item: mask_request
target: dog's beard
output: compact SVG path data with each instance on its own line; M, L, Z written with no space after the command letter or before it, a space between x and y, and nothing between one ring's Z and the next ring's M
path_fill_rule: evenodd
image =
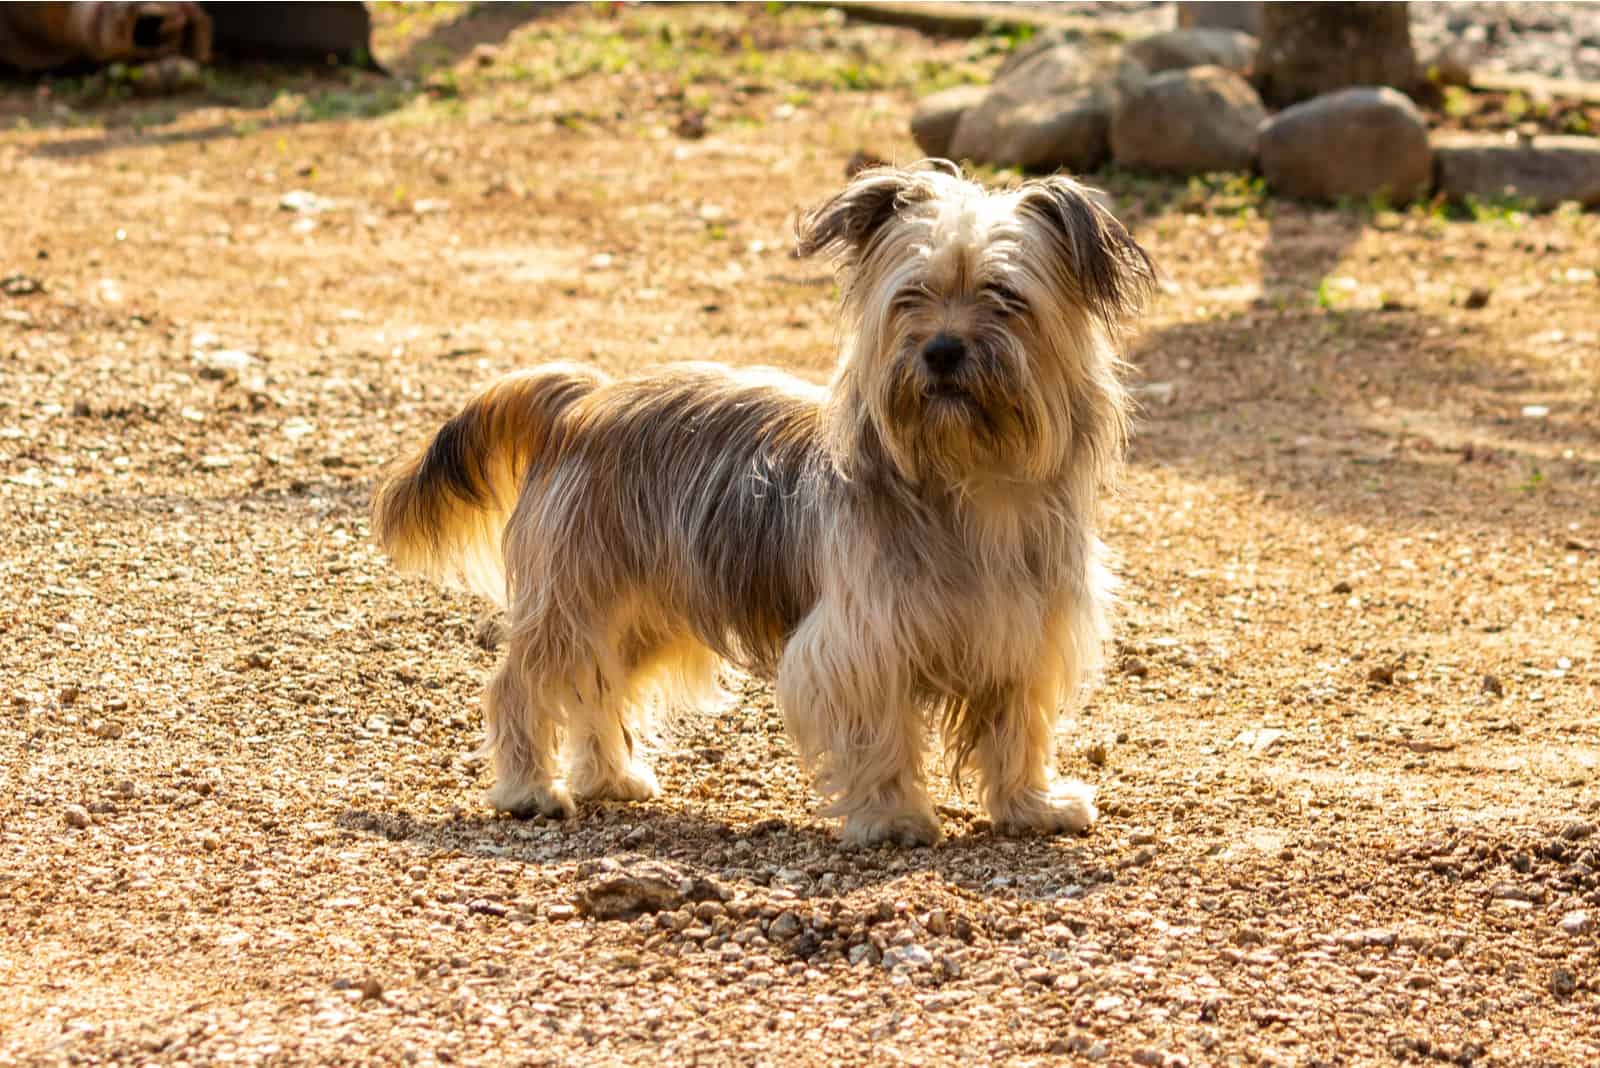
M1021 383L1020 353L1005 349L1018 343L1012 337L977 341L962 373L946 379L933 379L919 367L919 346L902 338L886 367L879 388L878 410L881 434L905 476L916 482L958 483L986 475L1018 477L1036 468L1043 414L1034 410Z

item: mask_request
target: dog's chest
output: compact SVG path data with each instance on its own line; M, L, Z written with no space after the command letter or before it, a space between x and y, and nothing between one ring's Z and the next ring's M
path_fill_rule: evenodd
M881 617L889 617L896 641L925 664L943 664L950 672L967 673L979 662L989 671L1017 668L1036 655L1069 584L1072 554L1065 533L1041 524L1030 527L1019 524L982 528L907 524L884 547L880 571L862 589Z

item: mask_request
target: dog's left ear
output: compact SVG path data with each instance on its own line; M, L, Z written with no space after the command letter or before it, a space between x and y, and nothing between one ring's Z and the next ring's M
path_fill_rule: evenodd
M801 216L796 222L797 256L807 257L821 252L856 260L900 209L910 202L924 200L933 195L924 175L916 169L882 167L861 171L845 189L826 202Z
M1156 281L1155 266L1147 253L1113 214L1094 199L1089 190L1071 179L1057 176L1024 183L1018 211L1034 220L1054 247L1063 272L1062 283L1101 319L1112 328L1133 316L1152 292Z

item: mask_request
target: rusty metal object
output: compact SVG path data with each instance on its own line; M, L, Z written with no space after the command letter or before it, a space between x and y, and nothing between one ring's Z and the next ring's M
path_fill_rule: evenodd
M32 72L89 63L140 62L178 56L204 63L212 57L212 20L197 2L41 2L0 4L0 64Z

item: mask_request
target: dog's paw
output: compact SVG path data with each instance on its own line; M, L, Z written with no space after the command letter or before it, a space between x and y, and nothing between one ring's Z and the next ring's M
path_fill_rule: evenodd
M990 814L997 833L1013 835L1072 833L1079 834L1088 830L1097 819L1097 811L1093 802L1094 788L1082 782L1064 780L1052 783L1047 790L1030 791L1007 800Z
M573 796L585 800L606 800L631 802L648 800L658 795L660 788L653 769L638 761L631 761L622 771L603 774L592 768L574 768L568 776Z
M567 819L576 815L576 806L568 789L559 781L539 784L527 784L500 782L488 791L487 799L496 810L505 812L519 819L525 819L537 815L559 819Z
M882 844L896 844L906 846L925 846L935 844L943 839L943 832L935 814L930 810L916 809L869 809L855 811L845 818L841 833L841 844L847 848L856 849Z

